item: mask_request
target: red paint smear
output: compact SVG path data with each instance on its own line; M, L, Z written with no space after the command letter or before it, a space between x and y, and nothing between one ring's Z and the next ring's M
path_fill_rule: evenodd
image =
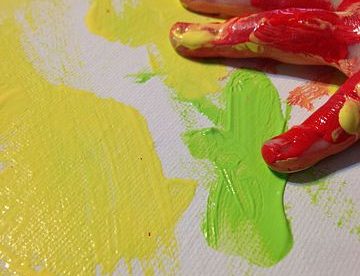
M291 91L288 97L287 101L289 105L298 106L302 108L304 108L312 112L314 108L313 101L322 97L326 95L328 95L329 91L328 89L330 84L319 82L314 81L310 81L300 86Z
M358 135L351 135L345 132L341 127L339 121L339 113L344 104L347 99L351 99L356 102L360 102L360 97L357 92L356 86L360 81L360 71L347 80L341 87L330 99L299 126L295 126L286 132L272 139L265 143L262 149L263 159L274 169L280 171L295 171L304 169L313 165L324 158L339 152L349 147L359 139ZM337 132L336 138L332 135Z
M293 1L285 0L252 0L251 3L253 6L266 10L282 9L295 7L298 8L312 8L329 10L333 10L331 3L327 0L311 0L313 1L305 0L291 0Z
M236 58L265 57L283 60L284 58L282 53L290 55L295 60L303 55L316 58L320 64L339 65L341 61L348 59L348 48L349 46L360 42L360 36L357 31L360 21L360 16L356 13L343 14L319 9L293 9L276 10L263 12L246 17L239 17L228 20L224 23L200 24L195 24L180 22L174 25L170 33L171 41L178 52L184 56L193 57L225 57ZM201 30L205 30L215 35L215 39L200 47L195 49L191 49L183 45L178 45L178 38L179 34L183 34L192 29ZM251 42L261 46L262 50L258 53L250 50L238 49L234 46L248 42ZM220 30L222 35L218 36Z
M320 72L310 81L302 85L297 87L289 93L287 100L288 105L297 106L307 109L309 111L313 111L314 107L313 102L318 99L324 96L329 95L329 90L330 84L336 77L336 72L332 72L324 71L325 72Z

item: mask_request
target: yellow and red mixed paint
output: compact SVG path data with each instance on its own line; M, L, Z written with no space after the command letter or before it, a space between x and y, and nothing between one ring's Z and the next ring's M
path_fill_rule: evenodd
M263 158L272 169L282 172L292 172L306 169L326 157L339 152L347 148L358 140L359 112L359 101L356 87L360 80L360 76L358 72L360 68L359 50L360 44L360 22L359 1L343 1L334 5L332 1L297 1L293 2L285 1L265 1L252 1L246 4L250 7L258 7L264 11L247 16L235 17L223 23L195 24L182 22L174 24L170 32L170 38L174 47L181 55L194 58L213 57L245 58L252 57L272 58L286 63L316 65L327 65L337 68L350 78L326 104L318 110L300 126L295 126L287 132L266 142L262 150ZM191 3L207 2L202 12L210 12L215 1L184 1L187 7L191 8ZM236 1L230 1L229 5L241 5Z

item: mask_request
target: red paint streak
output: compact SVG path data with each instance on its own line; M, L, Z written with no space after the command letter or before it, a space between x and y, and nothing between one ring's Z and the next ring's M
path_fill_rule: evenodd
M329 87L332 80L334 78L333 73L325 72L320 72L316 77L304 84L296 88L290 92L287 100L288 104L295 106L299 106L313 112L314 107L313 103L316 99L320 99L320 98L329 94Z
M276 59L283 62L313 64L325 64L339 67L340 61L348 59L348 46L360 42L360 36L357 29L360 24L360 17L356 14L349 14L345 15L323 10L288 9L263 12L246 17L234 18L222 24L202 24L178 23L173 26L170 33L171 41L178 52L184 56L193 57L229 57L233 58L266 57ZM194 30L205 30L215 35L215 39L196 49L190 49L183 45L176 35ZM255 52L248 49L233 47L247 42L251 42L261 47L261 51Z
M266 142L262 149L263 158L269 166L278 171L287 172L302 170L311 166L328 156L335 154L347 148L358 140L358 135L348 135L340 126L338 117L341 109L345 101L350 98L358 102L360 98L356 91L356 86L360 81L360 71L350 78L349 78L341 88L321 107L299 126L295 126L288 131ZM334 141L333 133L337 134Z
M339 11L354 10L359 9L359 0L343 0L339 6L337 10Z
M345 27L339 16L333 12L313 10L308 10L288 9L290 10L275 11L267 17L267 20L262 23L260 27L255 30L254 34L263 44L272 46L283 51L298 54L309 54L321 57L327 63L337 62L342 59L346 59L348 55L348 45L338 33L337 30L340 27L345 30Z
M291 91L288 97L287 101L289 105L298 106L299 106L306 109L312 112L314 108L313 101L322 97L326 95L328 95L328 90L329 84L322 83L320 82L310 81L300 86Z
M248 15L260 11L257 7L241 4L235 2L231 3L224 3L220 1L198 0L180 0L186 8L196 12L204 13L222 17L238 16L243 15Z
M251 2L252 6L260 8L264 10L284 9L289 8L294 8L292 7L301 8L322 9L329 10L333 10L333 8L330 2L331 1L323 0L310 0L312 1L306 0L260 0L251 0Z

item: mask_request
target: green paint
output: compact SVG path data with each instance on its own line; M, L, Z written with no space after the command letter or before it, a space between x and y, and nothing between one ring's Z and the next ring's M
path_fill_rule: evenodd
M143 84L147 82L149 80L156 75L154 72L149 72L143 71L145 72L140 72L135 74L131 74L127 75L134 78L136 83Z
M305 187L306 192L307 192L310 197L311 201L312 204L317 205L326 192L328 192L330 182L324 181L325 180L321 180L317 181L316 185L310 185Z
M343 230L348 231L352 234L359 235L356 229L359 220L360 214L351 196L347 195L345 190L347 183L342 180L338 180L335 178L326 176L326 171L322 171L319 167L315 167L301 173L305 177L304 179L319 179L309 183L304 187L300 187L301 191L305 191L309 198L311 204L320 208L329 219L333 220L333 225Z
M217 125L213 128L192 131L185 134L185 140L193 156L200 159L208 159L215 165L218 176L216 181L210 189L206 214L203 225L203 231L208 244L212 247L230 254L240 255L246 258L249 262L262 266L270 266L279 262L291 249L293 241L289 225L284 213L283 198L286 176L273 173L263 162L260 151L262 143L267 139L282 132L286 124L286 118L282 113L280 100L277 91L265 74L248 70L239 70L234 73L225 89L226 105L225 110L217 109L207 101L195 101L196 106Z
M360 225L359 225L355 227L351 230L352 235L353 234L356 234L358 237L360 241Z

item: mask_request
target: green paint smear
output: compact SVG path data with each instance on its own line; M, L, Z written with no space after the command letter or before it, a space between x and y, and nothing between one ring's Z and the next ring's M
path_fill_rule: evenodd
M156 73L152 72L148 72L144 71L145 72L141 72L134 74L130 74L127 76L134 78L136 83L143 84L145 83L155 76L156 76Z
M240 255L244 257L250 262L260 266L268 267L278 263L292 248L293 241L289 224L286 218L283 205L283 195L287 176L275 173L268 169L261 156L261 146L265 140L284 131L287 121L287 115L283 117L279 95L275 88L265 74L248 70L239 70L233 74L225 89L226 105L225 111L217 108L208 101L197 100L194 104L217 125L217 127L192 131L185 134L185 140L193 156L200 159L209 159L215 166L218 174L217 181L211 186L203 228L204 235L209 245L214 248L230 254Z

